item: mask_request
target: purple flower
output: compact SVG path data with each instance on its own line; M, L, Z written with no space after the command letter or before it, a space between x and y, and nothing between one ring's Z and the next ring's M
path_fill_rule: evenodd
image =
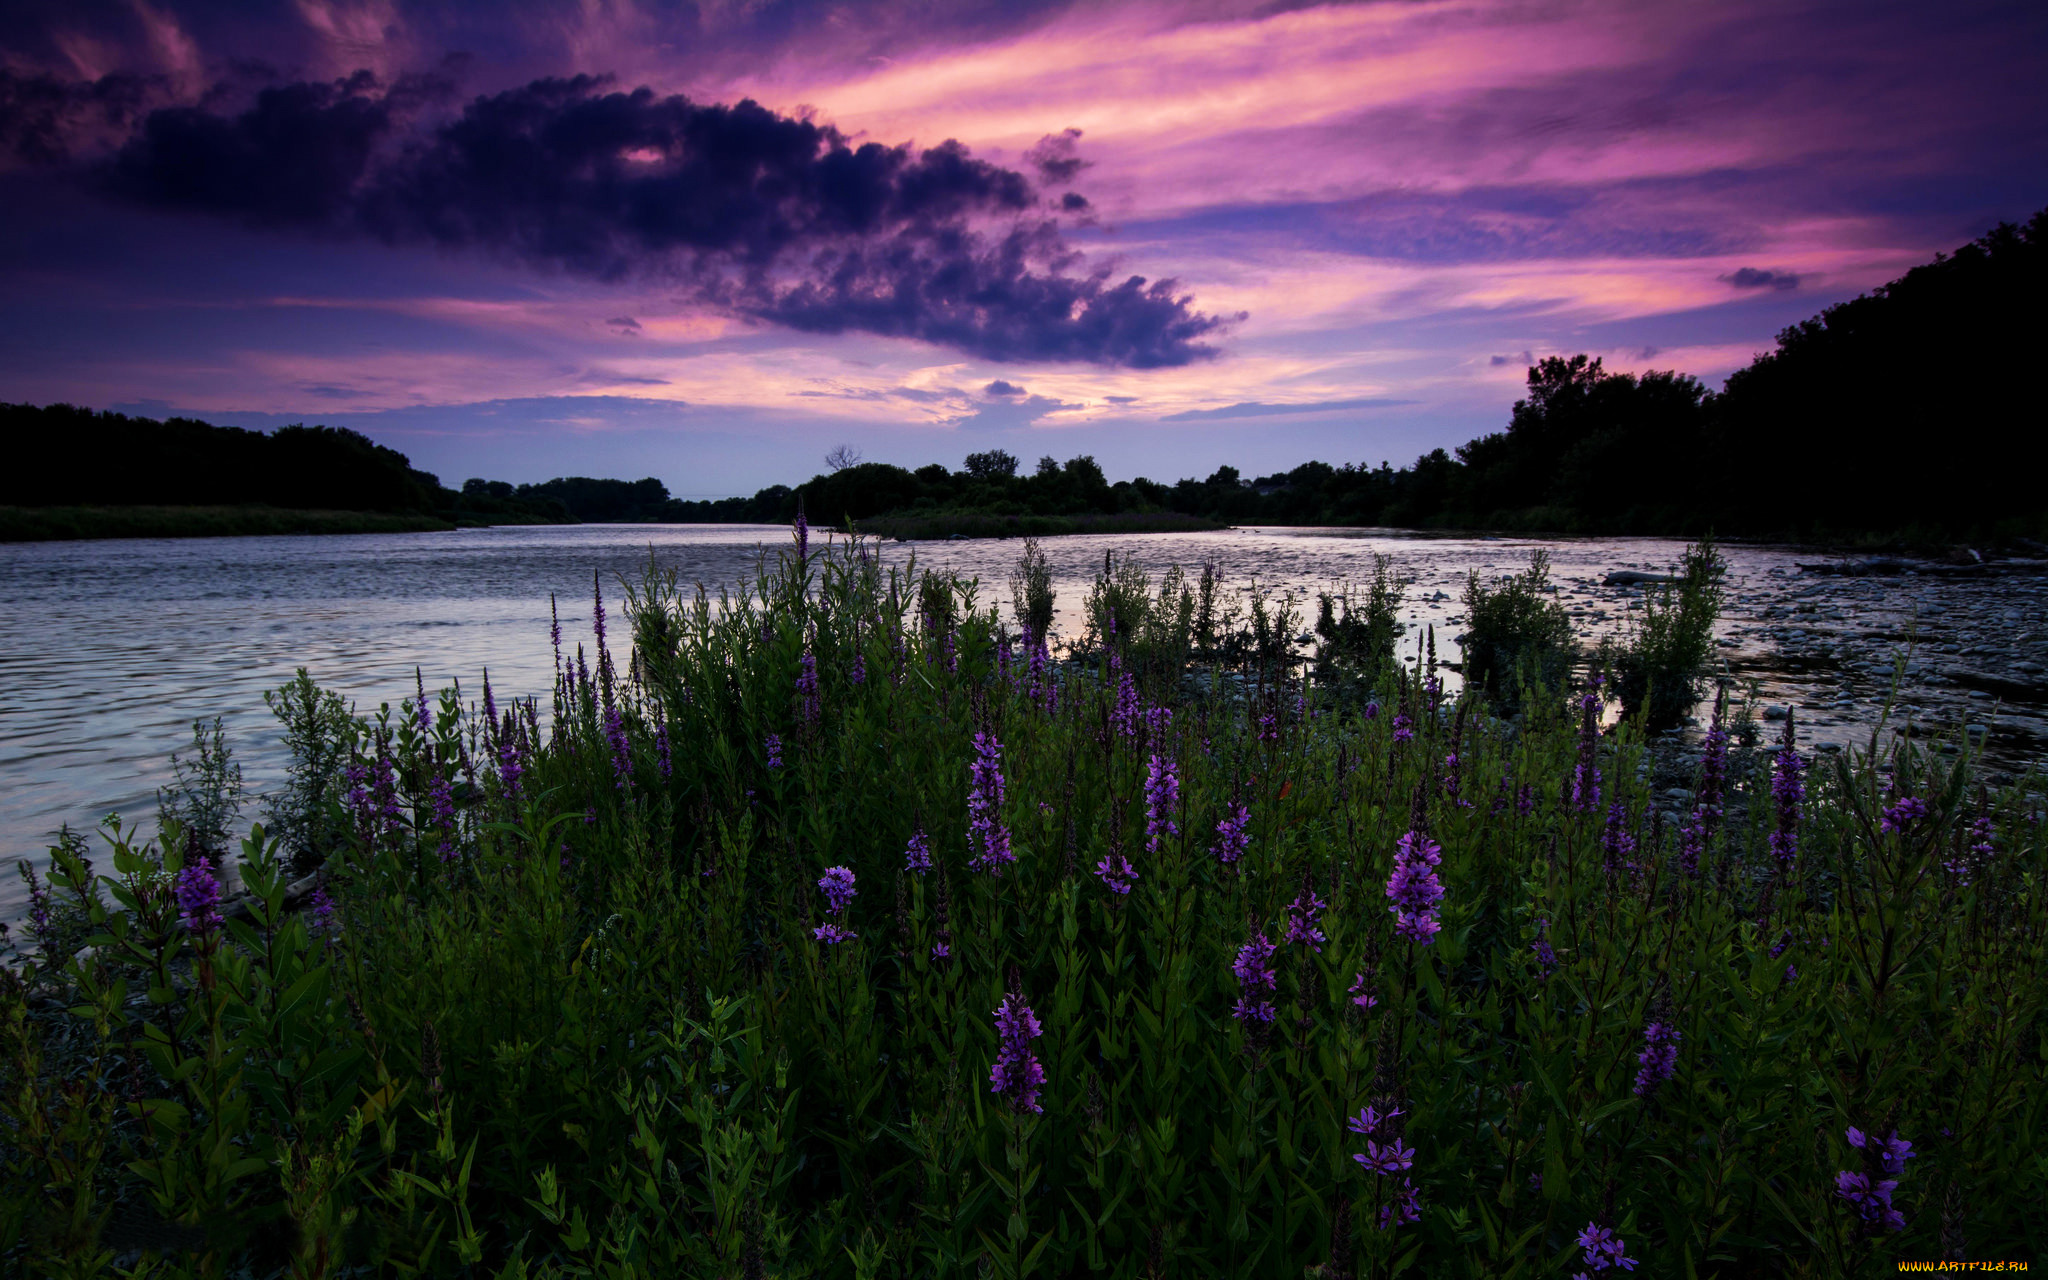
M1135 683L1128 671L1120 674L1116 698L1111 714L1112 728L1119 737L1136 737L1141 721L1141 706Z
M1847 1140L1851 1146L1863 1151L1877 1160L1883 1172L1894 1175L1902 1175L1905 1170L1905 1161L1918 1156L1911 1150L1913 1143L1899 1137L1895 1129L1889 1138L1880 1139L1868 1136L1852 1126L1846 1130Z
M1390 909L1396 916L1395 933L1427 946L1442 926L1436 911L1446 894L1433 869L1441 863L1441 847L1425 835L1411 831L1402 836L1397 844L1394 870L1387 883L1386 894L1394 902Z
M1444 771L1441 781L1441 786L1443 794L1461 807L1470 808L1471 804L1461 798L1461 760L1455 751L1446 756L1444 762Z
M1874 1181L1866 1172L1842 1171L1836 1175L1836 1194L1856 1211L1866 1231L1881 1225L1894 1234L1905 1227L1904 1215L1893 1207L1891 1198L1899 1183L1895 1179Z
M314 936L331 937L339 931L334 923L335 905L324 879L317 881L308 903L308 929Z
M1392 721L1393 731L1392 735L1394 743L1404 743L1413 739L1413 722L1405 713L1397 712Z
M655 739L659 777L664 781L668 781L672 775L672 768L670 742L665 718L656 722Z
M188 930L204 936L221 927L223 920L218 910L222 891L211 860L204 852L192 854L177 874L174 887L175 897L180 909L182 923Z
M1362 1010L1369 1010L1377 1006L1379 999L1377 994L1367 989L1367 974L1362 972L1355 975L1353 984L1349 987L1347 993L1351 998L1351 1003Z
M1592 812L1600 805L1602 779L1598 764L1599 718L1602 702L1598 689L1599 680L1597 675L1581 698L1581 721L1578 756L1570 782L1570 805L1575 812Z
M1531 945L1539 965L1539 979L1546 980L1559 964L1554 951L1547 938L1548 920L1541 917L1537 922L1537 937Z
M1777 812L1776 828L1768 835L1768 847L1782 869L1789 869L1798 852L1798 827L1800 816L1800 802L1805 798L1805 787L1801 776L1807 764L1793 746L1792 720L1788 714L1784 740L1775 760L1772 790Z
M1270 965L1277 948L1261 934L1256 934L1241 947L1232 966L1232 971L1241 988L1241 994L1232 1014L1241 1022L1256 1024L1269 1024L1276 1014L1272 1000L1277 990L1277 975Z
M1535 811L1535 795L1533 786L1524 783L1517 789L1516 810L1519 816L1527 817Z
M1031 1047L1031 1041L1041 1035L1040 1022L1018 994L1012 993L1005 996L1003 1003L994 1013L995 1026L999 1039L999 1052L990 1072L991 1092L1005 1096L1017 1113L1040 1113L1044 1110L1037 1100L1044 1080L1044 1072Z
M856 686L864 685L867 675L866 666L863 653L857 646L853 655L849 677L850 683Z
M604 730L607 742L610 748L616 788L623 793L630 793L632 784L632 763L630 742L621 714L616 706L610 706L604 711Z
M857 940L858 934L844 928L835 921L829 921L812 930L814 939L827 945L833 945L843 942Z
M808 540L808 522L803 512L800 508L795 517L793 523L793 532L797 548L797 556L800 564L807 560Z
M905 868L920 875L930 872L931 864L928 835L920 828L913 832L906 846Z
M1788 964L1782 979L1783 984L1788 985L1797 980L1799 975L1795 965Z
M1327 904L1310 889L1306 889L1287 908L1289 923L1282 942L1290 944L1297 943L1308 945L1319 954L1322 949L1321 944L1327 939L1319 927L1320 916Z
M778 769L783 767L783 761L781 756L782 742L778 734L771 733L766 736L765 744L767 761L767 767L771 769Z
M497 738L498 774L507 802L517 804L522 797L522 779L526 769L526 736L524 727L509 710L505 715Z
M1616 875L1625 870L1633 870L1632 857L1637 847L1635 839L1626 830L1627 813L1623 802L1617 801L1610 806L1601 841L1603 856L1603 868L1608 875Z
M1219 862L1227 866L1235 864L1247 851L1250 837L1248 833L1249 815L1248 808L1241 804L1233 804L1227 814L1216 826L1218 841L1211 851Z
M1645 1028L1645 1049L1637 1056L1641 1066L1633 1087L1635 1095L1648 1099L1653 1097L1660 1085L1675 1075L1680 1033L1666 1023L1653 1021Z
M999 877L1004 867L1015 862L1008 830L1001 820L1001 811L1006 795L1006 785L1001 769L1001 743L991 734L977 732L973 740L975 758L970 767L970 789L968 799L969 824L968 837L969 846L980 851L968 862L971 869Z
M1379 1210L1377 1226L1383 1231L1400 1225L1417 1223L1420 1219L1418 1194L1410 1178L1404 1175L1399 1186L1395 1188L1393 1200Z
M1901 798L1882 812L1881 829L1884 834L1903 833L1910 826L1928 816L1929 808L1923 799L1909 795Z
M800 668L795 687L799 700L800 715L805 724L817 724L820 712L819 684L815 656L807 651L800 656Z
M1369 1105L1361 1109L1358 1115L1347 1120L1347 1129L1356 1134L1369 1137L1377 1134L1382 1124L1389 1124L1404 1113L1399 1108L1391 1107L1383 1113Z
M437 768L432 775L428 790L430 826L443 834L436 851L443 862L454 861L456 851L451 838L456 817L450 780Z
M826 896L828 912L835 916L843 916L856 894L855 875L848 867L835 866L826 869L817 883L819 890Z
M1383 1175L1390 1175L1411 1169L1415 1151L1411 1148L1404 1148L1397 1136L1384 1144L1368 1140L1366 1153L1353 1154L1353 1159L1362 1165L1367 1171Z
M945 960L951 957L950 945L942 940L934 944L931 950L931 957L935 960Z
M41 943L46 943L53 926L50 892L28 861L22 860L17 865L28 886L29 902L29 930Z
M1367 722L1376 719L1381 709L1376 699L1367 703L1363 710L1363 717Z
M1095 872L1111 892L1120 895L1127 895L1138 875L1134 867L1120 851L1112 851L1096 864Z
M1635 1270L1638 1261L1625 1256L1625 1242L1610 1229L1590 1221L1577 1237L1576 1242L1583 1251L1583 1260L1586 1270L1575 1274L1574 1280L1585 1280L1611 1270Z
M1166 838L1180 834L1172 816L1180 798L1176 768L1172 760L1155 754L1150 757L1145 791L1147 810L1147 853L1157 856Z

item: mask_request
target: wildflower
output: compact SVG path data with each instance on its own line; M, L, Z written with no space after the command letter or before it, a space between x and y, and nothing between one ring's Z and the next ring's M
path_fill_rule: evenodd
M1179 800L1178 778L1173 760L1155 754L1150 757L1146 787L1147 821L1147 853L1157 856L1166 837L1178 835L1179 831L1172 817Z
M859 686L864 684L867 676L866 666L863 652L857 647L853 655L849 679L851 684Z
M526 770L526 733L523 725L508 711L505 715L501 731L497 736L498 769L500 782L507 801L517 804L522 797L522 779Z
M53 926L53 917L49 890L37 874L31 864L24 860L17 863L20 872L27 883L30 907L28 920L30 932L36 936L39 942L46 942Z
M1377 994L1367 989L1368 974L1364 972L1356 973L1353 984L1349 987L1347 993L1351 998L1351 1003L1360 1009L1369 1011L1380 1003Z
M783 761L781 756L782 742L778 734L771 733L766 736L765 744L767 761L767 767L771 769L778 769L783 767Z
M1135 737L1138 733L1141 717L1141 706L1134 680L1126 670L1120 675L1116 699L1111 714L1112 727L1117 735L1123 737Z
M1873 1180L1867 1173L1852 1171L1839 1171L1835 1178L1837 1196L1847 1202L1857 1214L1866 1233L1881 1224L1889 1232L1895 1233L1905 1228L1904 1214L1893 1207L1891 1198L1898 1185L1897 1179Z
M1625 1256L1625 1242L1610 1229L1590 1221L1577 1237L1576 1242L1583 1251L1583 1262L1587 1270L1575 1273L1574 1280L1585 1280L1611 1270L1635 1270L1638 1261Z
M222 892L211 859L204 853L195 851L188 858L176 877L174 891L184 927L202 937L221 927L223 920L218 910Z
M1351 1132L1364 1136L1370 1136L1377 1133L1381 1124L1385 1123L1389 1124L1403 1113L1399 1108L1391 1107L1383 1113L1371 1105L1362 1108L1357 1116L1347 1120L1347 1127Z
M797 557L800 565L807 561L808 538L808 521L800 508L793 521L793 532L797 548Z
M1096 864L1095 872L1109 890L1118 895L1127 895L1139 874L1120 850L1113 850Z
M1010 834L1001 820L1001 810L1005 800L1005 780L1001 770L1001 743L991 734L977 732L974 737L975 758L970 767L969 816L969 846L980 850L969 864L971 869L999 876L1004 866L1016 862L1010 846Z
M670 742L665 719L657 721L655 732L658 771L662 781L668 781L672 775L672 767Z
M1547 930L1550 923L1547 918L1540 918L1537 922L1537 937L1531 945L1539 965L1539 978L1546 980L1558 965L1557 957L1547 938Z
M1370 1172L1385 1175L1389 1175L1411 1169L1415 1151L1411 1148L1403 1148L1399 1138L1395 1137L1384 1144L1368 1140L1366 1153L1354 1154L1353 1159Z
M1413 722L1405 713L1397 712L1392 722L1393 728L1393 742L1398 743L1404 743L1413 739Z
M1645 1048L1637 1058L1641 1066L1634 1084L1633 1093L1648 1100L1653 1097L1660 1085L1672 1078L1675 1073L1680 1035L1676 1029L1661 1021L1653 1021L1645 1028Z
M1626 810L1623 802L1617 801L1609 807L1607 821L1601 839L1603 854L1603 868L1610 877L1625 869L1633 870L1634 865L1631 859L1637 847L1636 841L1626 830Z
M905 868L920 875L929 872L932 866L927 834L920 828L913 832L906 847Z
M998 1055L990 1072L991 1092L1006 1096L1017 1113L1040 1113L1044 1110L1037 1100L1044 1080L1044 1072L1029 1043L1042 1034L1039 1019L1015 992L1005 995L1003 1003L994 1013L996 1031L1000 1042Z
M632 763L630 742L621 714L616 706L606 708L604 715L605 736L610 747L616 787L621 793L630 793L632 784Z
M1589 812L1598 808L1601 797L1601 773L1598 767L1599 718L1601 699L1598 691L1599 677L1595 676L1588 689L1581 697L1581 720L1579 753L1570 782L1570 805L1577 812Z
M1405 1224L1411 1224L1420 1222L1418 1194L1410 1178L1404 1174L1401 1184L1396 1188L1393 1201L1380 1209L1377 1226L1382 1230Z
M1218 839L1211 851L1219 862L1227 866L1235 864L1247 851L1250 838L1248 832L1249 815L1248 808L1241 804L1233 804L1225 817L1218 822L1216 830Z
M1408 1171L1412 1169L1415 1150L1403 1145L1397 1119L1404 1113L1390 1104L1384 1112L1368 1105L1346 1123L1350 1131L1368 1139L1365 1152L1354 1154L1352 1158L1368 1172L1381 1176L1401 1175L1400 1183L1393 1189L1393 1198L1379 1210L1378 1227L1382 1229L1419 1221L1419 1198Z
M437 854L443 862L453 861L456 856L454 845L448 837L452 835L456 816L450 781L440 770L436 768L429 784L429 823L432 828L442 833L443 837L437 847Z
M1783 976L1782 981L1783 985L1788 985L1797 980L1799 975L1795 965L1788 964Z
M810 652L806 651L800 656L800 668L795 687L798 698L801 718L806 725L815 725L819 719L820 703L816 659Z
M1908 795L1901 798L1882 812L1881 831L1887 834L1904 833L1908 827L1927 817L1929 810L1924 799Z
M315 936L330 936L334 928L335 905L324 879L317 882L308 902L308 930Z
M857 939L858 935L844 928L842 922L846 912L856 894L854 873L846 866L828 867L816 884L826 898L828 914L834 918L813 930L813 938L828 945Z
M1901 1176L1905 1170L1905 1161L1917 1157L1910 1141L1900 1138L1895 1129L1889 1138L1870 1137L1851 1125L1845 1132L1849 1144L1877 1161L1884 1173Z
M1433 870L1441 861L1441 847L1426 835L1411 831L1402 836L1397 844L1394 870L1387 883L1386 894L1394 902L1390 909L1396 916L1395 933L1428 946L1441 927L1437 912L1446 893Z
M1368 721L1376 719L1380 710L1379 704L1376 700L1368 701L1363 711L1363 718Z
M1441 781L1442 793L1459 807L1472 808L1470 802L1461 798L1461 760L1455 751L1446 756L1443 764L1444 772Z
M1535 806L1535 800L1534 787L1528 784L1524 784L1517 789L1516 806L1517 815L1526 817L1533 813Z
M1232 1013L1241 1022L1252 1024L1269 1024L1276 1014L1272 1000L1277 990L1277 974L1269 967L1276 950L1274 944L1258 932L1241 947L1232 966L1232 971L1241 988L1241 995Z
M1768 847L1782 869L1789 869L1798 851L1799 805L1806 795L1802 776L1806 764L1794 747L1792 717L1788 714L1783 741L1774 765L1772 792L1777 811L1776 827L1768 836Z
M1305 889L1287 908L1289 922L1283 943L1301 943L1309 946L1319 954L1322 949L1321 944L1327 939L1319 927L1320 916L1327 904L1310 889Z

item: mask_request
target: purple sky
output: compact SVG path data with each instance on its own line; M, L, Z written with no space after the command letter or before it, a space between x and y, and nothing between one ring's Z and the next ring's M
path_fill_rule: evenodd
M556 2L15 0L0 16L0 400L72 403L260 427L298 421L354 426L443 477L660 476L681 496L719 496L809 476L836 443L910 467L997 446L1025 458L1093 453L1113 478L1281 470L1303 461L1394 463L1502 426L1531 356L1589 350L1617 369L1680 368L1716 385L1784 327L2048 201L2048 7L2037 3L1632 3L1116 4Z

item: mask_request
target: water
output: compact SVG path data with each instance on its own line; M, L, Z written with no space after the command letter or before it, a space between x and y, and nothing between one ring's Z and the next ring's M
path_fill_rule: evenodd
M558 597L566 644L589 643L592 573L604 581L617 659L622 660L619 575L635 581L650 559L712 589L752 575L760 554L788 546L788 530L778 526L574 526L424 534L0 544L0 867L41 853L62 824L88 829L108 812L154 821L156 788L171 781L170 753L189 747L194 719L221 717L252 794L282 783L282 743L262 698L301 668L365 712L412 695L416 666L430 693L459 680L466 699L477 698L486 667L499 696L546 695L552 682L548 597ZM1152 572L1220 559L1234 589L1258 582L1303 600L1304 629L1314 621L1314 592L1370 580L1373 554L1390 554L1408 586L1405 613L1412 630L1434 624L1443 657L1456 659L1465 575L1518 572L1540 545L1584 638L1619 626L1629 594L1597 585L1614 568L1668 569L1684 548L1676 540L1427 538L1375 530L1248 529L1221 533L1079 536L1044 540L1059 594L1058 630L1078 632L1081 599L1108 550L1131 554ZM882 543L884 563L949 568L983 581L982 603L1009 607L1008 579L1021 542ZM1796 569L1787 549L1728 547L1730 599L1744 601L1721 626L1740 635L1764 608L1787 599ZM1739 646L1731 651L1793 698L1815 673ZM25 890L12 874L0 879L0 920L18 920ZM1833 732L1822 715L1808 734ZM1832 719L1853 729L1854 712Z

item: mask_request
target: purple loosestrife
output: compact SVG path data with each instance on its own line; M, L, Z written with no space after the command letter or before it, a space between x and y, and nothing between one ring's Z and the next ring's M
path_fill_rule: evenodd
M1461 797L1461 763L1459 755L1454 751L1444 758L1444 771L1441 782L1442 791L1445 797L1460 807L1471 808L1472 804Z
M1173 759L1156 755L1150 756L1145 791L1147 812L1146 849L1148 854L1157 857L1167 839L1180 833L1172 817L1179 804L1179 781Z
M175 877L174 894L180 910L181 923L190 931L205 937L221 927L223 920L218 909L223 893L210 858L204 852L193 852Z
M428 791L430 826L441 834L436 853L443 863L454 861L458 855L452 839L456 817L451 785L448 777L437 768L433 772Z
M1599 677L1594 676L1581 699L1581 723L1578 755L1570 781L1570 806L1576 812L1594 812L1600 805L1602 776L1598 764L1599 718L1602 701L1598 691Z
M1619 876L1623 871L1634 871L1633 857L1638 844L1626 828L1627 815L1625 805L1617 799L1609 808L1607 819L1600 842L1603 854L1603 869L1609 877Z
M1246 853L1250 840L1248 829L1250 815L1247 807L1239 803L1233 803L1224 817L1216 824L1217 842L1210 850L1218 862L1226 866L1234 866Z
M1095 865L1096 874L1110 891L1120 896L1127 895L1138 876L1136 870L1120 850L1113 849Z
M524 725L517 721L512 712L508 711L497 737L498 773L505 797L511 804L516 804L522 799L522 780L526 770L526 733Z
M1233 1016L1246 1025L1247 1032L1251 1033L1271 1023L1275 1015L1273 1000L1277 990L1277 976L1271 965L1277 947L1261 933L1256 933L1240 949L1232 966L1232 971L1241 989L1240 997L1233 1011Z
M864 685L867 677L867 673L864 654L858 646L858 639L856 639L856 647L854 652L849 674L849 680L852 685L859 686Z
M29 903L28 925L31 934L35 936L39 944L46 945L53 928L53 919L50 892L30 863L24 860L18 863L18 868L27 884Z
M1304 944L1319 953L1326 938L1319 926L1321 916L1327 905L1312 889L1306 888L1287 908L1289 923L1282 942L1289 944Z
M1660 1021L1653 1021L1645 1028L1645 1048L1637 1057L1641 1065L1633 1086L1634 1094L1647 1100L1653 1097L1660 1086L1675 1075L1680 1033L1668 1024Z
M1403 1146L1398 1121L1403 1111L1390 1105L1384 1113L1369 1105L1346 1123L1350 1131L1368 1139L1365 1152L1354 1154L1352 1158L1368 1172L1380 1177L1400 1176L1400 1182L1393 1190L1393 1198L1380 1209L1377 1226L1382 1230L1419 1221L1419 1199L1411 1176L1415 1150Z
M1375 700L1370 700L1365 706L1362 713L1364 720L1371 721L1376 719L1380 710L1379 703Z
M1918 1157L1911 1149L1912 1143L1899 1137L1895 1129L1887 1139L1865 1134L1853 1126L1845 1131L1850 1145L1863 1153L1864 1169L1860 1171L1841 1171L1835 1176L1836 1193L1858 1216L1860 1234L1873 1234L1879 1226L1895 1234L1906 1226L1904 1214L1893 1206L1892 1196L1905 1169L1906 1160Z
M765 740L766 760L767 767L771 769L779 769L783 767L782 752L782 741L779 735L772 733L768 733Z
M1883 810L1881 821L1881 832L1888 834L1903 834L1912 826L1927 817L1929 810L1925 800L1908 794Z
M1547 937L1547 931L1550 923L1547 918L1539 918L1536 925L1537 935L1531 946L1539 966L1539 980L1546 980L1558 966L1557 957Z
M308 927L313 936L330 939L339 931L334 921L335 905L323 876L316 884L308 902L307 917Z
M1386 886L1386 894L1392 901L1391 912L1396 916L1395 933L1414 942L1429 946L1441 926L1438 909L1446 893L1433 869L1441 863L1441 847L1426 835L1410 830L1397 843L1394 869Z
M844 917L856 893L854 873L846 866L828 867L817 882L818 889L826 896L828 914L833 918L813 930L814 939L829 945L857 939L858 935L843 927Z
M1261 742L1274 743L1278 742L1280 737L1278 717L1270 713L1260 715L1258 722L1257 740Z
M665 783L672 778L672 765L670 741L665 718L657 721L655 732L655 743L659 776Z
M1379 996L1368 987L1374 975L1369 971L1355 973L1354 981L1347 991L1351 1003L1361 1010L1368 1011L1377 1006L1379 1002Z
M1958 887L1967 887L1971 882L1975 869L1989 863L1996 851L1992 819L1988 814L1980 813L1972 822L1968 835L1970 843L1964 856L1943 858L1943 870L1958 883Z
M556 672L559 680L563 665L561 630L555 594L550 593L551 627L550 631Z
M1802 777L1806 765L1794 746L1793 717L1788 711L1783 741L1775 759L1771 791L1776 807L1776 827L1768 836L1769 849L1781 868L1789 870L1798 853L1798 829L1800 818L1800 803L1805 797L1805 787Z
M499 717L486 667L483 676L483 719L490 737L495 738L499 725Z
M1140 727L1142 710L1135 683L1131 675L1127 671L1120 674L1117 694L1111 714L1112 727L1117 736L1128 738L1136 737Z
M1395 743L1405 743L1413 739L1413 720L1402 712L1396 712L1392 722L1392 736Z
M1582 1250L1584 1270L1574 1274L1573 1280L1589 1280L1606 1272L1618 1270L1634 1271L1639 1261L1625 1256L1625 1242L1610 1229L1590 1221L1577 1237L1576 1242Z
M968 799L969 824L968 839L970 848L979 850L969 863L970 869L999 878L1006 866L1015 862L1008 829L1002 822L1001 812L1006 796L1005 780L1001 768L1001 743L991 734L977 732L974 737L975 758L970 767L970 789Z
M604 713L604 733L610 748L616 788L623 794L631 794L633 771L630 742L621 713L616 706L608 706Z
M424 691L423 678L420 668L416 665L415 671L416 681L416 697L414 705L416 729L422 740L430 738L432 733L432 721L428 701Z
M813 654L807 651L800 656L800 666L795 688L799 701L799 712L804 725L815 726L819 720L820 710L819 684L816 661Z
M921 876L929 872L932 865L928 838L925 832L920 828L914 831L907 844L905 858L905 869Z
M1042 1034L1039 1020L1017 993L1005 995L1003 1003L994 1013L995 1027L999 1040L998 1055L990 1071L991 1092L1005 1097L1016 1113L1043 1113L1038 1097L1045 1078L1044 1071L1031 1046L1031 1042Z
M800 508L793 521L793 534L796 544L798 561L800 565L807 562L809 525L803 512Z

